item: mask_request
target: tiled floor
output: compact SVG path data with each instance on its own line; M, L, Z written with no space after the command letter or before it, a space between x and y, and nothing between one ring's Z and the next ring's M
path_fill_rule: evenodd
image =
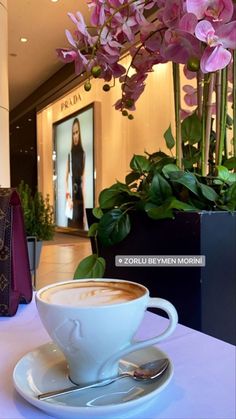
M82 259L91 253L90 241L86 238L57 233L53 241L43 243L43 244L39 267L37 271L36 280L36 289L42 288L42 287L52 283L72 279L76 268L81 259Z

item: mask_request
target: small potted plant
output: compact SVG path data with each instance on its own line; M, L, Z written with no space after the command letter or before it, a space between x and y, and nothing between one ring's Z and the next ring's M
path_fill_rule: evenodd
M26 234L27 236L29 257L30 265L30 269L35 272L39 263L42 246L43 241L51 240L53 238L55 230L54 217L54 211L49 199L49 195L44 198L41 192L37 191L33 194L28 184L21 180L18 190L21 200L24 218Z

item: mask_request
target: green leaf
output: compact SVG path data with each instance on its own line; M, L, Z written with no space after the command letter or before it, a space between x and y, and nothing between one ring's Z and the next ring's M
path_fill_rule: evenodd
M166 158L164 158L158 161L154 162L154 165L155 171L160 171L158 172L162 171L163 167L169 164L174 164L175 160L174 158L170 157Z
M182 160L183 166L185 170L191 170L193 167L194 163L193 159L189 159L191 160L184 158Z
M149 172L153 171L154 172L158 170L159 171L161 171L164 166L168 164L171 164L175 162L175 158L173 157L171 157L160 151L159 151L155 153L154 153L149 156L149 158L151 165Z
M150 190L150 196L151 200L159 204L163 203L166 199L173 195L171 186L170 185L165 178L158 173L156 173L153 178L151 183Z
M228 184L232 184L232 183L236 182L236 173L231 173L226 167L222 166L217 166L218 172L218 178L224 182Z
M103 216L103 212L101 208L99 207L95 207L97 208L93 208L92 213L93 214L95 218L99 219Z
M126 184L119 182L117 182L116 185L117 190L119 190L119 192L127 194L130 196L136 197L137 198L139 197L139 193L135 191L132 191ZM126 202L125 195L123 195L123 202Z
M227 206L230 208L227 210L235 210L236 208L236 182L235 182L226 190L225 194L224 199L227 204Z
M195 211L198 209L193 205L189 204L179 200L175 198L173 198L170 203L170 208L181 210L188 211Z
M159 150L159 151L153 153L149 155L149 158L152 160L161 160L161 159L169 157L167 154Z
M170 175L170 179L173 183L174 182L181 184L186 187L186 188L192 192L197 196L199 196L199 194L197 186L197 180L193 174L188 172L179 171L177 172L171 172Z
M134 155L130 163L130 166L132 170L141 174L150 170L151 164L148 159L144 156L140 155Z
M213 184L216 185L223 185L224 183L222 180L218 179L213 179Z
M236 203L236 182L230 186L227 191L228 195L229 195L230 199L234 200Z
M157 205L155 203L149 202L145 202L147 203L143 203L143 207L140 209L146 211L148 213L149 210L153 208L157 208Z
M88 231L88 237L94 237L96 235L98 227L98 223L93 223L90 227Z
M150 208L146 210L148 216L151 218L156 220L161 219L174 218L173 210L170 208L169 203L169 202L165 203L164 204L154 208Z
M164 136L167 148L171 150L175 145L175 140L172 133L171 128L171 124L164 134Z
M178 172L180 170L177 165L173 164L168 164L164 166L162 170L162 171L165 176L165 177L169 178L169 174L172 172Z
M188 200L188 203L194 207L198 211L207 210L208 208L205 201L203 201L202 197L198 198L194 198L196 197L194 196L192 197L190 197L192 198Z
M216 202L216 201L219 197L215 190L209 186L201 183L199 182L198 184L201 190L203 196L210 201Z
M230 170L236 168L236 157L232 157L224 161L224 166L228 169Z
M200 141L202 137L202 127L200 119L197 117L196 113L195 113L185 118L181 125L182 138L183 142L184 142L188 141L189 143L194 144Z
M217 166L218 175L217 177L224 182L227 182L228 178L229 180L230 173L228 169L226 167L222 166Z
M102 210L103 209L109 209L119 205L124 201L124 198L121 193L122 191L119 190L116 184L115 184L108 188L107 188L102 191L101 192L99 196L99 204Z
M194 146L188 143L184 145L183 146L183 163L184 167L186 170L194 168L193 167L193 165L199 161L201 154L200 150L199 150Z
M130 172L126 177L125 179L126 185L130 185L131 184L140 178L140 174L136 172Z
M233 183L236 182L236 173L230 173L228 181L229 183Z
M105 268L106 263L105 262L104 258L100 257L99 258L96 254L92 254L81 261L77 267L75 272L74 275L74 279L93 278L100 278L104 276Z
M98 230L98 235L99 239L104 246L112 245L121 241L129 234L131 228L130 219L129 215L125 212L123 212L119 209L114 209L104 214L99 223Z
M195 211L198 209L193 205L191 205L181 201L173 197L174 198L170 198L164 203L161 206L155 207L146 204L145 209L149 217L153 219L159 219L174 218L173 208L174 209L186 211Z

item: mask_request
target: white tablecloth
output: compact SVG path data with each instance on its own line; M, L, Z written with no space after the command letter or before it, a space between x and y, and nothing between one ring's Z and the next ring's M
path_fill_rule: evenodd
M174 375L172 381L160 394L157 401L151 404L142 419L213 419L235 419L235 397L236 391L235 387L236 375L235 371L236 347L183 326L178 325L174 334L168 339L158 345L160 349L164 350L172 360L174 365ZM28 305L21 305L16 315L11 318L0 318L0 406L0 419L47 419L52 418L31 405L18 395L14 388L12 377L13 368L19 359L28 352L50 340L39 319L34 301ZM156 334L157 323L163 327L167 320L151 313L146 313L138 337L143 338Z

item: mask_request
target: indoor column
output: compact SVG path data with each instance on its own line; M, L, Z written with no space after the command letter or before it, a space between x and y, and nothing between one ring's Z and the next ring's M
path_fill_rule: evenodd
M0 187L10 187L10 169L9 146L9 103L8 80L8 35L7 12L7 0L0 0Z

